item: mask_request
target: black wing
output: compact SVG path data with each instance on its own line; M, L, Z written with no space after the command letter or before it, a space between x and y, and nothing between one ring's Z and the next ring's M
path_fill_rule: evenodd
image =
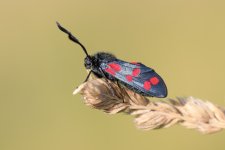
M148 67L141 63L130 63L117 59L117 60L107 63L102 63L101 66L104 72L113 76L121 82L138 93L147 96L159 97L162 98L167 96L167 88L165 83L161 77L152 69Z

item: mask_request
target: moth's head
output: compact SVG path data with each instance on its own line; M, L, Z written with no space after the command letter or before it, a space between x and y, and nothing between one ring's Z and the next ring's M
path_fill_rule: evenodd
M91 69L93 65L92 57L90 56L86 56L88 57L85 57L84 61L84 65L86 69Z

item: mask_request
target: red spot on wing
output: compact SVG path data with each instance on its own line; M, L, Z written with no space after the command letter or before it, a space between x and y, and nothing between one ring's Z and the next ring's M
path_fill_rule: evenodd
M149 81L145 81L144 84L144 89L146 90L150 90L151 88L151 83Z
M113 63L109 63L111 64L108 64L111 68L117 72L121 70L121 66L119 64Z
M105 71L114 76L116 73L113 69L109 68L106 68Z
M150 77L150 81L153 85L157 85L159 83L159 79L156 77L152 77L151 79Z
M129 62L132 64L137 65L141 65L137 62Z
M130 75L126 75L126 78L128 82L131 82L133 79L134 78Z
M139 68L134 68L136 69L133 69L132 75L136 77L141 73L139 72L141 72Z

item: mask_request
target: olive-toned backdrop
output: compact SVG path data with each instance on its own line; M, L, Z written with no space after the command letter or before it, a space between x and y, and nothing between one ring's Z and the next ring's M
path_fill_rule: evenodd
M179 126L147 132L136 129L132 121L132 117L123 114L113 115L108 115L97 110L91 109L84 105L80 95L72 96L72 90L86 78L86 72L83 65L84 54L79 46L69 41L64 34L57 29L55 21L58 21L76 35L92 54L100 50L113 53L121 59L129 61L139 61L156 70L164 79L168 85L169 93L168 97L185 96L193 96L207 100L225 107L225 8L225 1L219 0L142 0L138 1L122 0L67 0L63 1L55 0L23 0L17 1L1 0L0 9L0 72L0 150L113 150L117 149L142 150L156 149L161 150L188 150L192 149L203 150L215 149L220 150L225 150L225 131L210 135L203 135L193 130L189 130Z

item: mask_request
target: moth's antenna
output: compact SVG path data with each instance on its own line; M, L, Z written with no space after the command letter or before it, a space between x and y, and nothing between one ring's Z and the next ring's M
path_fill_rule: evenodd
M80 45L87 56L88 57L90 57L88 53L87 52L86 48L80 43L78 39L71 34L68 30L63 27L57 22L56 23L57 25L60 30L65 33L68 34L68 38L72 41Z

